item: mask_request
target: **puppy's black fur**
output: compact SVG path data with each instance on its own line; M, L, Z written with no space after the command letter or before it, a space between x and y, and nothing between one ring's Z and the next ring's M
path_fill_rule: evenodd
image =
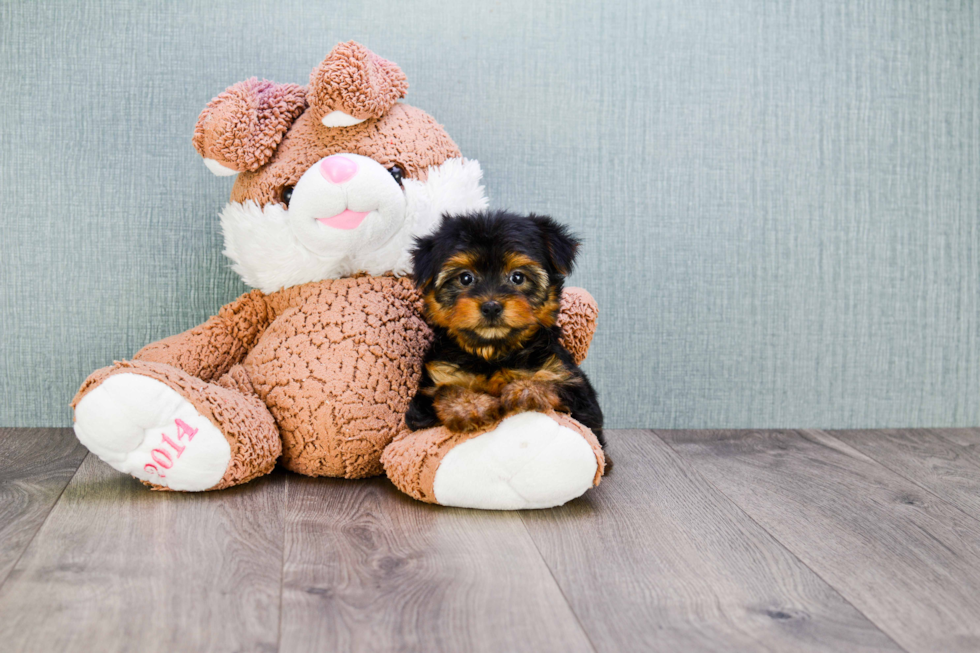
M423 294L427 318L434 331L435 338L425 357L421 385L406 414L406 424L412 431L444 424L452 430L465 431L480 428L513 411L555 409L567 413L594 432L604 446L602 413L592 384L560 343L561 331L556 323L565 276L572 268L579 243L564 226L545 216L524 216L498 211L446 218L432 235L417 240L413 255L415 282Z

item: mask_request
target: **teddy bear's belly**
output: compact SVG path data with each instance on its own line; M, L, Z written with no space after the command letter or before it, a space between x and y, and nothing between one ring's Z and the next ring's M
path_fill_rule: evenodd
M354 478L381 474L380 454L393 437L404 428L404 413L416 389L421 371L421 359L432 334L420 316L417 296L407 279L365 278L304 285L292 297L243 362L256 391L275 417L283 439L283 463L287 468L306 475Z

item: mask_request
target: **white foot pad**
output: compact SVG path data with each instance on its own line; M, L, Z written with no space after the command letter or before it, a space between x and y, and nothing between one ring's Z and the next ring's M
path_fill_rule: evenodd
M446 455L436 473L432 489L440 505L486 509L511 510L555 507L581 495L592 486L598 464L591 446L580 434L559 424L550 417L541 413L530 412L517 414L502 421L496 429L458 445Z
M186 400L164 383L138 374L125 373L111 376L85 396L76 407L74 429L78 440L93 453L117 470L156 484L183 491L202 491L214 486L223 477L231 458L230 446L224 435Z

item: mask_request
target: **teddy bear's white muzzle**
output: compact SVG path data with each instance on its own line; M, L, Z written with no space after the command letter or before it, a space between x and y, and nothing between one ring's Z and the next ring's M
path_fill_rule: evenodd
M355 154L344 153L329 156L311 166L296 185L287 211L291 228L303 245L317 255L335 257L349 255L366 248L373 248L387 240L402 227L405 217L405 198L402 189L387 170L373 159Z

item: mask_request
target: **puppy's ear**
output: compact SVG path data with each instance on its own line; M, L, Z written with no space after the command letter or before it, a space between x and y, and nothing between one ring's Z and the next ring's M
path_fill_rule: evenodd
M416 237L415 246L412 251L413 269L413 277L417 288L421 290L432 284L439 270L435 255L436 236L431 234L424 237Z
M556 272L565 276L571 272L580 242L577 238L572 235L568 228L547 216L539 216L532 214L528 217L536 223L543 240L546 254L551 265Z

